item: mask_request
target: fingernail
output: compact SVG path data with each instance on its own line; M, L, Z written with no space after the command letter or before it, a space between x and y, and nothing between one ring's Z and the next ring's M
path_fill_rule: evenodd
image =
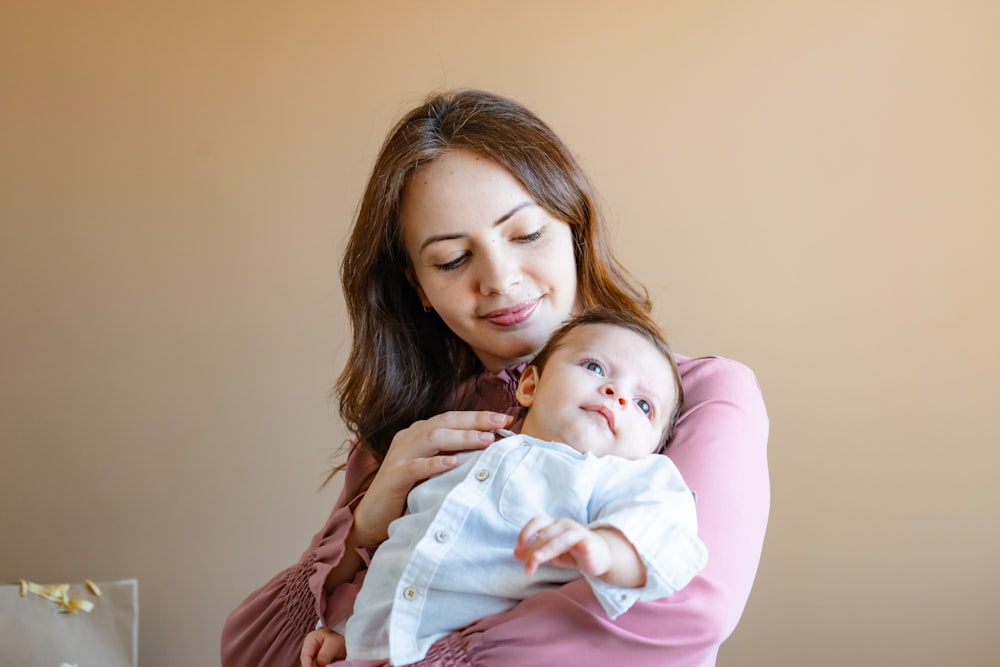
M504 425L508 423L511 418L509 415L495 413L491 415L491 422L498 425Z
M441 463L446 466L450 467L456 465L457 461L457 457L453 456L443 456L441 459Z
M489 432L479 432L478 438L481 443L488 444L493 443L496 439L493 433Z

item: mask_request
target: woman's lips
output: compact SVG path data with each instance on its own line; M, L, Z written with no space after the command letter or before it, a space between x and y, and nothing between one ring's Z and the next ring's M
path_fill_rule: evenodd
M517 325L529 319L537 307L540 299L535 299L530 301L524 302L511 307L492 311L482 316L486 320L495 325L504 327Z

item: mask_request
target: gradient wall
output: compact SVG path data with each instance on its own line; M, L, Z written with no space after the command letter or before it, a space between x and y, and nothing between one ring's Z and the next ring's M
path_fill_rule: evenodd
M431 89L473 85L517 97L540 113L572 146L602 193L620 256L649 287L676 349L690 355L725 354L757 370L772 418L773 511L760 574L742 624L722 651L720 666L984 666L998 662L995 621L1000 611L1000 491L997 486L1000 310L1000 5L994 2L791 2L406 2L160 2L7 0L0 13L0 581L140 578L142 666L213 665L223 617L244 595L298 556L336 498L337 485L317 490L345 435L328 393L344 360L347 330L336 268L374 154L390 124Z

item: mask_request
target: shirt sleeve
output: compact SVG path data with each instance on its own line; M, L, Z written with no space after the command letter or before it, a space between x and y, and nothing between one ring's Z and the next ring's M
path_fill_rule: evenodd
M342 560L348 533L353 524L353 508L360 496L348 503L347 494L376 467L374 460L363 447L355 445L350 451L345 472L344 489L324 527L315 535L297 563L288 567L251 594L231 612L223 627L221 646L221 667L256 667L263 665L282 667L297 667L304 636L315 627L318 619L323 619L326 626L331 627L350 613L364 576L364 569L352 581L341 585L328 596L323 590L327 574Z
M706 548L698 536L694 498L675 466L667 457L652 456L636 461L603 459L610 464L596 486L591 504L596 509L591 515L590 528L606 527L615 528L629 541L646 569L646 584L638 588L626 588L609 584L600 578L584 574L584 578L590 583L596 597L611 619L615 619L637 602L660 599L681 590L704 568L706 561Z
M706 667L714 665L719 646L733 631L745 607L758 566L769 512L770 497L766 450L769 424L757 380L748 368L737 362L720 358L679 359L686 400L674 439L666 450L697 498L698 533L710 553L706 567L683 590L661 600L638 603L614 621L610 621L585 580L578 580L556 589L537 593L506 612L483 619L435 644L421 665L627 664L636 667Z

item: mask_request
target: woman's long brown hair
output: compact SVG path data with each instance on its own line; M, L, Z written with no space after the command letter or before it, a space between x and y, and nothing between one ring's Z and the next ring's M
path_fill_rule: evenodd
M340 271L353 335L351 355L335 387L344 423L380 463L396 433L421 420L450 409L459 382L482 368L469 346L450 331L436 313L424 311L416 292L404 275L409 261L402 243L399 214L400 202L408 179L416 170L454 149L472 150L507 167L543 209L572 227L581 307L603 306L646 314L650 311L648 293L613 257L593 188L566 146L540 118L516 101L483 91L463 90L432 95L398 122L382 146L359 208Z

